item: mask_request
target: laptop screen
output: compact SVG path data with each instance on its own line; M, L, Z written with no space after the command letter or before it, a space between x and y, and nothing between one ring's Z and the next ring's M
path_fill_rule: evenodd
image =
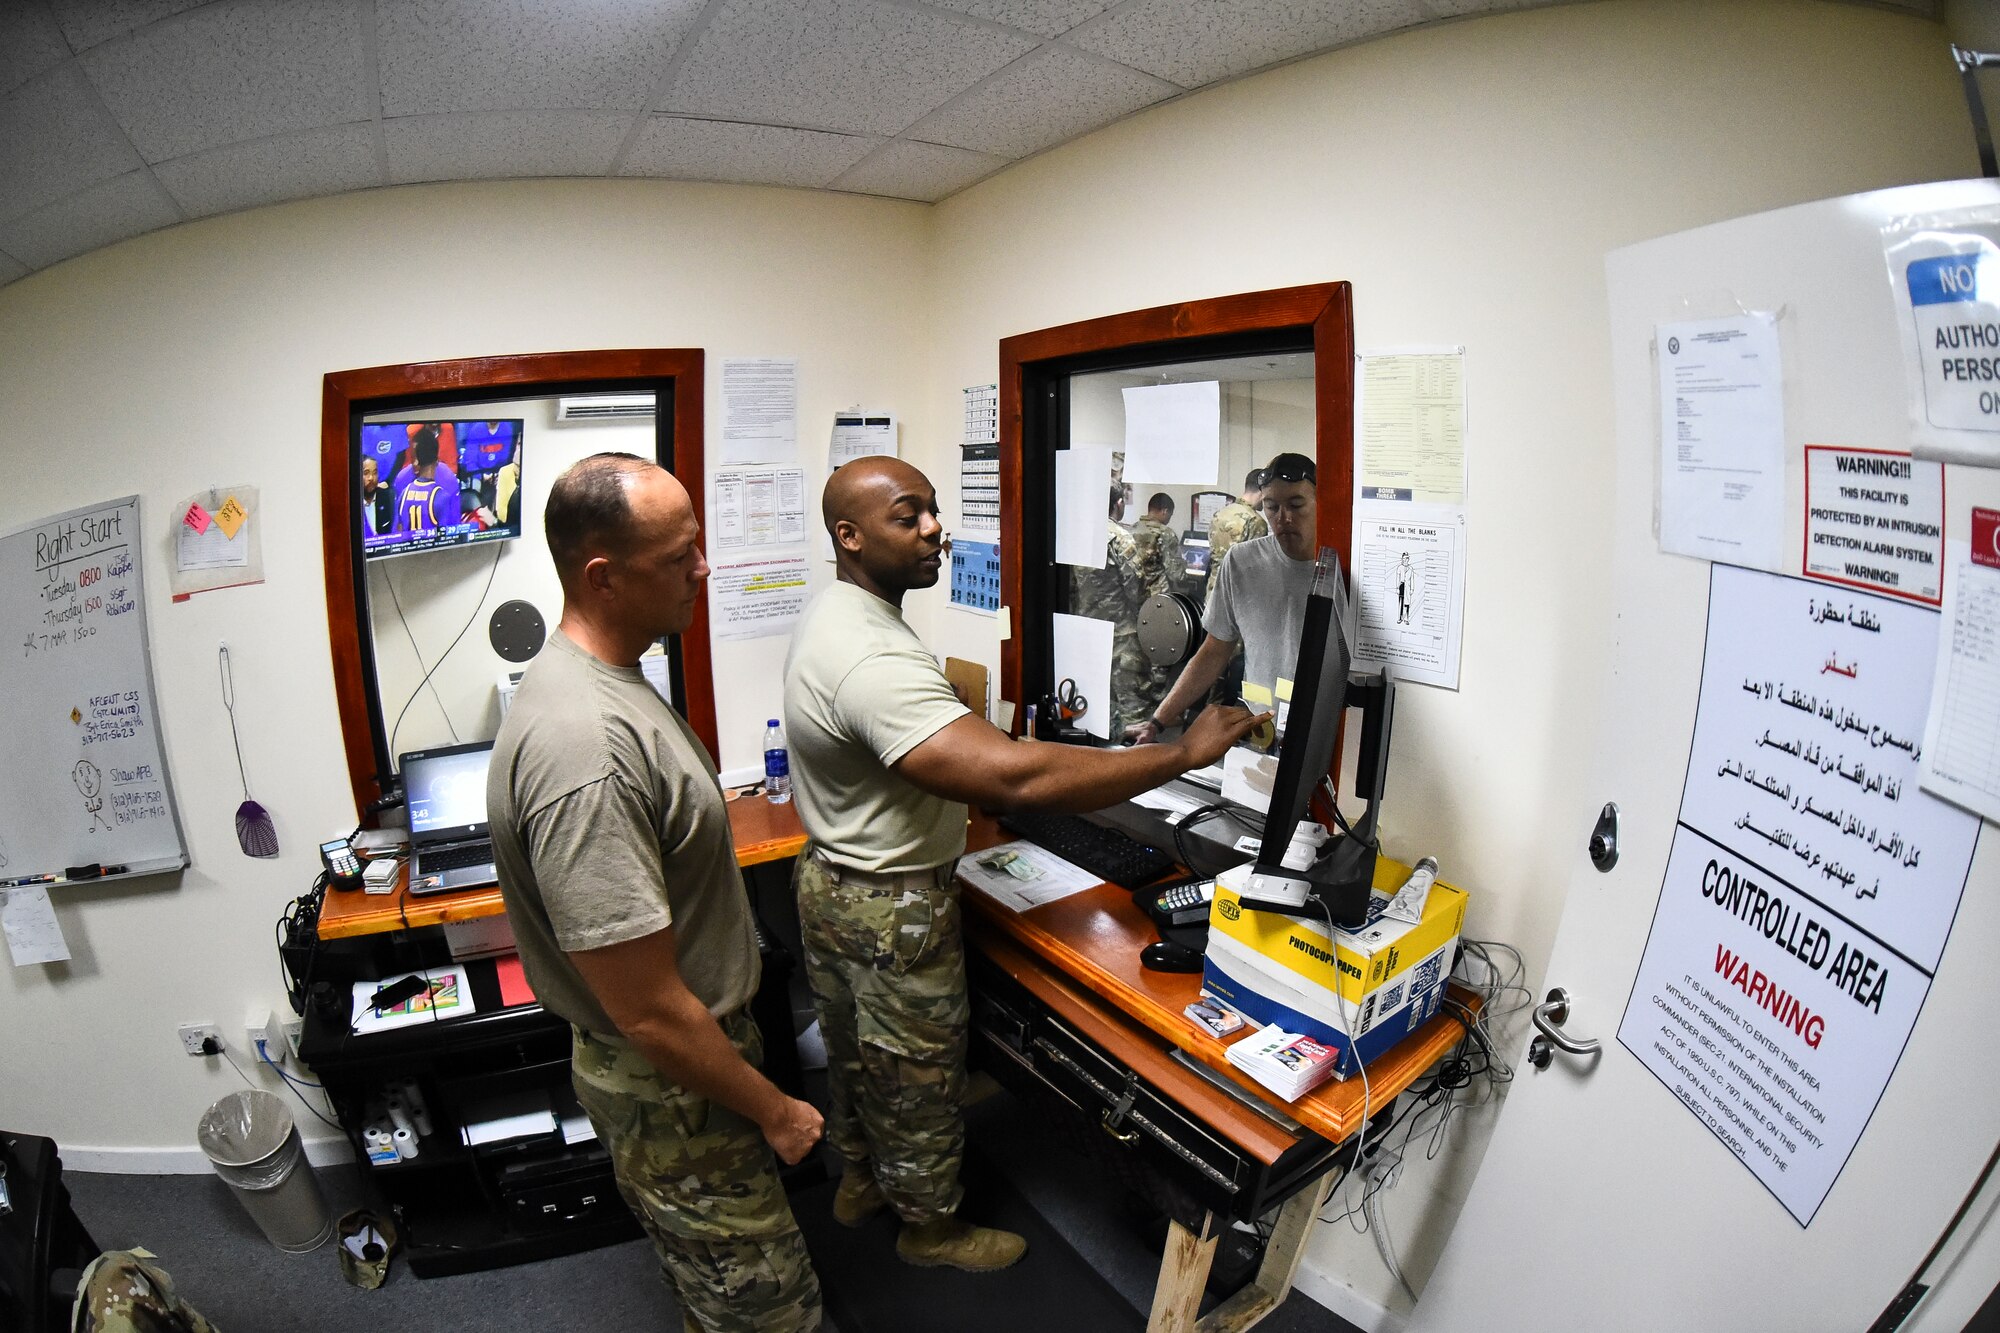
M403 756L402 771L412 838L417 841L444 836L464 836L483 831L487 823L486 781L491 749L490 744L469 748L457 748L444 752L420 752Z

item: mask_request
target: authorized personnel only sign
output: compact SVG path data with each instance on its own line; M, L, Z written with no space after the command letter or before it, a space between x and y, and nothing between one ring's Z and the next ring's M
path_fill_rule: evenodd
M1620 1041L1804 1227L1810 1224L1871 1118L1923 1006L1957 911L1979 831L1980 820L1919 788L1918 770L1940 615L1926 607L1798 579L1714 565L1699 707L1680 813L1654 919L1618 1034Z
M1982 205L1923 217L1901 219L1883 229L1885 252L1902 332L1916 457L1989 466L2000 465L2000 206Z
M1941 605L1944 532L1944 472L1942 463L1916 460L1907 453L1810 445L1806 447L1806 505L1803 568L1809 577L1885 593L1932 606Z

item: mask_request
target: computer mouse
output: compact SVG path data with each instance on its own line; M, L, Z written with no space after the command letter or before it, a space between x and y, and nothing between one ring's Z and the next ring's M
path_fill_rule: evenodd
M1202 953L1183 945L1163 940L1147 946L1141 952L1142 967L1157 971L1177 973L1191 973L1202 971L1204 957Z

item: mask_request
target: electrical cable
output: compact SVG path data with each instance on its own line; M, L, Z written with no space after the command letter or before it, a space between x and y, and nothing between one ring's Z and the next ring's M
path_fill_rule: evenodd
M260 1059L284 1080L302 1106L323 1123L345 1135L347 1129L337 1121L321 1113L298 1089L302 1087L313 1087L325 1092L323 1085L294 1079L275 1062L271 1060L265 1048L266 1043L261 1040L256 1043ZM337 1112L328 1093L327 1094L328 1108Z
M400 598L388 569L384 568L382 572L383 583L388 589L398 620L420 669L425 666L421 652L400 602ZM454 742L458 739L447 710L433 683L429 684L431 675L427 672L418 688L420 692L428 683L431 696L444 717Z
M429 684L434 675L476 621L492 586L504 545L497 545L486 582L471 614L444 652L430 668L406 701L391 729L389 750L392 760L396 752L396 740L402 721L416 698ZM385 571L383 580L389 587L393 601L397 604L399 619L402 614L392 581ZM459 739L440 698L438 702L454 741ZM411 640L413 652L416 648L413 634ZM404 626L407 635L409 629L406 620ZM417 661L422 664L420 651Z
M1175 849L1182 864L1198 876L1211 879L1216 872L1204 871L1189 854L1183 835L1183 831L1226 810L1225 803L1211 803L1197 808L1171 824Z
M214 1043L216 1047L215 1054L220 1054L247 1086L254 1091L259 1090L256 1084L249 1079L247 1075L229 1054L226 1046L222 1045L218 1039Z
M1376 1191L1368 1195L1364 1203L1378 1252L1387 1270L1414 1303L1418 1298L1414 1290L1400 1269L1386 1222L1381 1214L1380 1191Z

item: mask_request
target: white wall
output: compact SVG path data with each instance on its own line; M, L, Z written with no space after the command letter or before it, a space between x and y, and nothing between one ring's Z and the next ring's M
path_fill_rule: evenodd
M917 205L809 192L637 182L526 182L389 189L256 211L156 232L39 273L0 290L0 454L10 484L0 499L0 530L107 496L137 491L145 498L150 616L162 725L195 867L181 877L58 892L58 915L77 958L67 966L1 969L0 1124L56 1137L74 1159L92 1149L189 1150L200 1110L239 1082L226 1065L179 1054L174 1025L205 1018L238 1033L248 1012L281 1002L271 923L316 874L315 842L354 823L332 690L320 552L318 447L321 377L330 371L406 361L604 347L706 347L711 426L720 421L719 359L738 354L799 358L803 457L822 471L830 413L852 401L914 403L928 274L927 210ZM262 487L267 583L170 604L161 538L173 499L213 483L249 480ZM751 766L780 681L771 640L716 645L723 766ZM216 642L230 640L246 760L256 797L273 811L284 854L273 862L247 859L236 848L231 814L241 797L214 670ZM388 310L453 312L453 318L382 319ZM438 623L451 619L448 592L435 599Z
M215 481L250 479L264 488L268 584L151 608L165 732L197 868L176 882L66 892L60 914L79 961L0 978L8 1030L0 1121L78 1146L184 1147L200 1108L236 1080L174 1052L175 1022L210 1017L230 1027L277 995L269 922L313 874L311 841L351 818L327 663L318 553L317 436L320 376L331 369L492 353L651 345L707 347L712 440L723 355L798 355L805 466L822 475L828 413L858 401L900 408L904 451L953 495L962 386L993 381L1000 336L1171 301L1340 278L1354 281L1360 345L1467 344L1474 496L1462 691L1405 693L1386 819L1391 850L1432 852L1475 896L1474 933L1519 943L1538 971L1597 799L1576 778L1602 658L1605 526L1591 500L1608 486L1611 419L1602 255L1632 240L1796 201L1975 171L1960 95L1936 25L1880 11L1778 0L1620 0L1445 25L1328 55L1163 106L1013 168L934 209L787 191L619 182L528 182L372 192L190 224L76 259L0 291L0 459L14 485L0 504L0 528L130 489L156 505ZM1441 1163L1414 1167L1389 1210L1406 1268L1422 1283L1475 1169L1486 1125L1466 1115ZM240 857L228 821L238 794L212 668L215 639L231 637L247 756L288 850L273 864ZM716 646L724 767L754 763L758 728L778 690L776 654L757 643ZM1359 1311L1398 1300L1367 1237L1320 1227L1305 1279L1311 1292ZM911 617L936 649L998 665L996 622L949 610L944 587L910 599ZM468 311L461 320L380 320L383 309Z
M1617 245L1791 202L1977 171L1958 87L1937 25L1880 12L1819 4L1661 0L1561 7L1437 27L1330 54L1161 107L1018 166L938 206L935 351L925 385L936 421L947 421L961 386L993 380L1000 337L1164 302L1336 279L1354 282L1358 346L1466 343L1471 459L1470 571L1460 692L1407 689L1401 696L1384 827L1387 847L1408 859L1429 851L1473 896L1470 933L1520 945L1536 979L1602 793L1580 790L1593 701L1604 660L1607 529L1596 502L1610 487L1611 402L1603 255ZM1456 1119L1450 1148L1433 1164L1417 1159L1390 1201L1391 1230L1405 1270L1421 1289L1469 1184L1492 1120L1486 1112ZM1365 1236L1343 1223L1317 1228L1303 1281L1353 1317L1407 1305ZM937 608L926 631L940 650L998 661L993 629L965 614Z

